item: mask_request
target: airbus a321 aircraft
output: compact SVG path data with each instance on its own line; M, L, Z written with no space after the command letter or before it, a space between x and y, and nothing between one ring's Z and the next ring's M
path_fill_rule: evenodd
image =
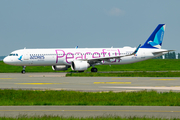
M157 27L147 40L142 46L140 45L136 48L127 47L119 48L74 48L66 49L62 48L44 49L26 49L26 48L14 51L4 58L4 63L11 65L22 66L23 68L22 73L25 73L25 67L28 66L52 66L53 71L54 70L67 70L70 66L72 70L79 71L84 71L88 68L92 66L91 71L92 72L97 72L97 68L94 66L99 65L108 65L112 64L114 65L123 64L127 64L141 61L149 59L160 56L174 50L171 50L161 49L164 34L165 28L165 24L159 24Z

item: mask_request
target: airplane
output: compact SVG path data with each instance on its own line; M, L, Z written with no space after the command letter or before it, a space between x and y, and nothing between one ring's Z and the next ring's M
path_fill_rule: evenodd
M161 49L164 33L166 24L159 24L150 36L142 46L141 47L141 43L137 48L126 47L120 48L112 48L114 47L108 48L78 48L78 46L74 48L64 48L42 49L29 49L23 48L25 49L16 50L12 52L6 57L3 59L4 63L11 65L22 66L23 68L21 72L22 72L24 75L26 66L52 66L53 71L54 70L67 70L70 66L72 70L82 72L86 70L90 67L92 67L90 72L96 72L98 71L96 67L94 66L101 65L111 65L128 64L146 60L160 56L169 52L173 51L175 50L171 50Z

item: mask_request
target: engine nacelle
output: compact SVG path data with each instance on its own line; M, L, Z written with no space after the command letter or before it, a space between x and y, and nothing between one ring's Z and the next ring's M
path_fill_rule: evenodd
M67 70L69 66L65 65L56 65L52 66L52 69L57 71L66 70Z
M71 69L77 71L82 71L87 70L88 66L89 68L90 66L89 62L88 64L87 61L80 61L76 60L78 61L72 61L71 65Z

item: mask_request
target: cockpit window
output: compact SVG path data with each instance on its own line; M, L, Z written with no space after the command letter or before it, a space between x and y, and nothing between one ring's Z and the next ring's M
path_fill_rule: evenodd
M11 53L11 54L8 55L10 56L18 56L18 54Z

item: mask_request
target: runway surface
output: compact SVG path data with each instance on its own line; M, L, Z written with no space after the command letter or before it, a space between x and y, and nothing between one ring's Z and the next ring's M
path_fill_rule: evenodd
M178 107L173 107L167 106L169 107L163 106L0 106L0 116L16 117L20 115L35 116L33 115L40 116L47 115L58 116L69 117L73 116L74 117L88 117L105 116L103 117L112 116L116 116L127 117L129 116L134 117L132 116L142 117L146 116L147 117L166 118L180 118L180 108Z
M65 90L86 91L90 92L105 91L111 91L118 92L125 91L130 92L128 91L151 90L156 90L160 92L166 92L173 91L180 92L180 78L176 77L157 77L159 78L153 77L65 77L65 73L28 73L24 74L18 73L0 73L0 89L19 89L42 90ZM175 117L180 118L180 107L162 106L0 106L0 116L7 116L16 117L19 115L26 115L30 116L37 115L53 115L66 116L64 117L70 116L79 117L100 116L104 116L115 115L124 117L127 116L143 116L150 117L155 116L153 117L168 118Z
M0 73L0 88L3 89L23 89L44 90L46 89L51 90L67 90L86 91L90 92L103 91L112 91L116 92L125 91L129 91L150 90L156 90L160 92L173 91L180 91L180 78L178 77L64 77L66 73L28 73L24 74L18 73Z

